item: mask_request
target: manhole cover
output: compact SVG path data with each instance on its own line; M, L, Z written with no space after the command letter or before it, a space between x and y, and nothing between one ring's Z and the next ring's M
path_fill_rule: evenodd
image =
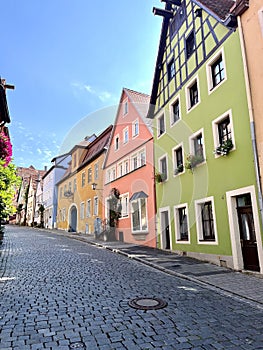
M133 299L128 302L128 305L136 309L145 310L155 310L163 308L167 306L167 302L164 301L158 298L152 298L142 297L144 298L138 297L140 298Z
M81 342L73 342L75 343L71 343L69 346L70 349L85 349L85 344Z

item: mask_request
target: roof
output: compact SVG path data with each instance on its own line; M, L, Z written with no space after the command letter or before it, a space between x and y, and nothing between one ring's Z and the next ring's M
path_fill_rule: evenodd
M151 97L147 94L138 92L127 88L123 88L123 91L125 91L132 104L133 104L139 115L140 115L144 122L152 132L152 121L147 118L146 118L149 106L150 98Z
M112 129L113 127L114 126L110 125L91 143L88 145L87 149L84 153L83 159L79 167L80 168L81 168L97 157L108 147Z
M221 22L224 26L231 26L236 25L236 22L228 19L235 16L240 15L248 8L248 0L192 0L192 2L211 15ZM147 118L153 118L157 96L163 57L166 45L166 41L170 20L168 17L164 17L163 19L160 38L158 51L151 94L150 99L150 103L147 115ZM167 2L164 8L169 11L172 10L171 3Z
M205 9L207 9L213 16L213 14L220 18L221 20L225 20L230 13L231 8L235 5L236 1L232 0L197 0L199 1L194 1L196 4Z

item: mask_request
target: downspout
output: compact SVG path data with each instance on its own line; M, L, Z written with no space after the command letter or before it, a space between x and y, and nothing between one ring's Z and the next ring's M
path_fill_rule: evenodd
M249 76L247 63L245 46L244 39L243 30L240 16L238 16L238 26L240 30L240 40L242 57L244 69L244 73L246 89L247 98L249 115L250 123L250 130L252 142L253 150L254 162L256 177L258 196L259 207L261 216L261 223L263 228L263 204L262 191L260 177L260 171L258 159L258 154L256 141L255 126L254 120L253 105L251 95L251 90Z

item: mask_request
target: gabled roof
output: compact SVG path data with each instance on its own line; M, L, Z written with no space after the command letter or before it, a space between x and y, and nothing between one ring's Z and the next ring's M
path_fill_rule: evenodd
M193 0L193 2L194 2L202 8L203 8L213 15L213 14L219 18L224 21L230 13L231 8L232 8L236 1L232 0L199 0L197 1Z
M110 125L91 143L88 146L86 152L84 152L83 158L80 165L78 169L82 168L90 162L97 157L108 147L112 129L113 127L114 126Z
M209 14L214 17L224 25L227 26L231 24L231 18L241 14L248 8L248 0L190 0L194 3ZM163 57L166 45L166 40L170 21L169 17L165 17L164 16L162 26L157 57L152 88L149 107L147 115L147 118L153 118L154 112L157 96L161 70L162 66ZM167 2L165 6L165 10L173 10L171 4Z

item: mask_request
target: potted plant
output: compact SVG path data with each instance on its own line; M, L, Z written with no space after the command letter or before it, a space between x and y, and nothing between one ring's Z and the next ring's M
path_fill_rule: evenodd
M224 156L228 154L233 147L233 144L232 139L227 139L214 150L214 154L220 155L224 155Z
M203 162L204 161L204 157L201 155L195 155L189 154L186 159L185 165L184 165L186 169L191 170L199 164Z
M160 173L156 173L155 175L155 179L157 183L162 183L164 180L164 174Z
M184 166L185 165L182 164L178 165L174 172L174 175L176 175L182 172L183 172L184 168Z

